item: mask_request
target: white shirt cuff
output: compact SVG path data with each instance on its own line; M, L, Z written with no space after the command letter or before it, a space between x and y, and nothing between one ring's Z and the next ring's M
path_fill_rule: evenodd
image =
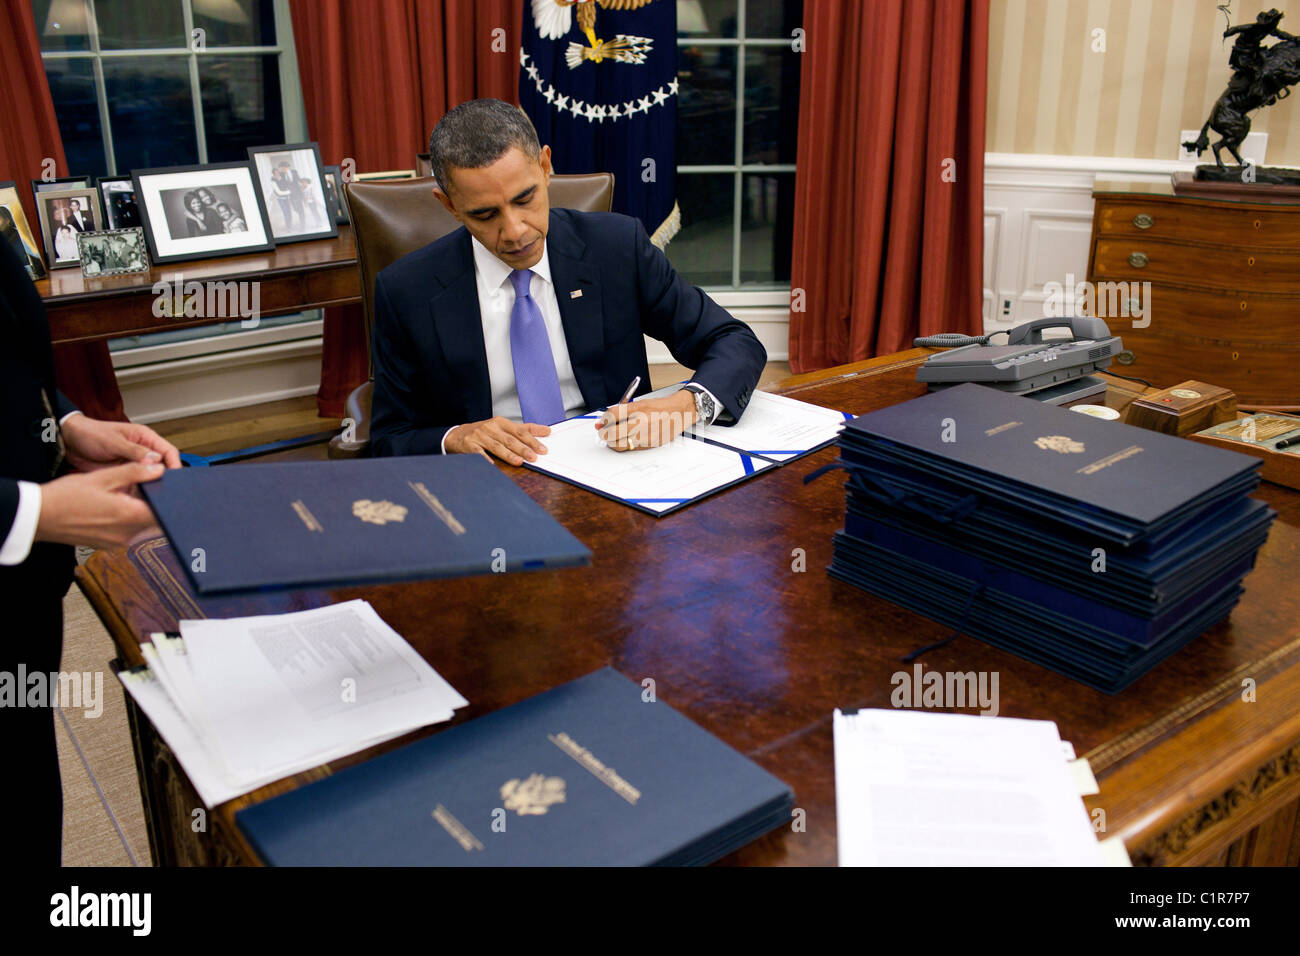
M446 439L455 428L460 426L453 426L445 431L440 442L440 449L442 454L446 454Z
M61 418L58 423L61 428L64 425L68 419L75 415L83 413L78 409L74 409Z
M0 549L0 564L9 566L21 564L29 556L39 521L42 501L41 485L25 481L18 481L19 502L12 525Z

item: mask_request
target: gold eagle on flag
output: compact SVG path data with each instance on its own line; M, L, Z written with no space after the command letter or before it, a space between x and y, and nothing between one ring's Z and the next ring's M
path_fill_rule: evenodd
M590 47L574 41L569 44L565 56L570 69L576 68L586 59L600 64L605 58L624 63L643 64L652 48L651 38L619 34L609 41L599 39L595 34L596 5L611 10L635 10L648 5L654 0L531 0L536 29L543 38L553 40L562 38L572 27L575 5L578 25L590 43Z

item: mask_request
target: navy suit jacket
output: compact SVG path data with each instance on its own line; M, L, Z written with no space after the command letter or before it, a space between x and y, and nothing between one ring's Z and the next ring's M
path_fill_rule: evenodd
M0 350L0 439L0 544L9 534L17 512L20 480L43 483L51 479L57 456L57 444L43 441L48 415L42 393L48 397L54 417L59 418L76 409L55 387L50 336L41 298L26 272L24 263L8 243L0 242L0 336L5 344ZM72 547L37 541L25 563L15 566L0 566L0 601L12 608L36 596L62 595L70 584L75 561Z
M676 361L696 371L692 379L708 389L738 421L767 362L765 349L750 330L675 272L665 255L651 244L639 220L618 214L551 209L547 239L547 252L571 363L588 411L615 404L635 376L641 376L639 395L651 390L643 333L666 343ZM492 418L491 392L470 235L464 227L400 259L376 275L374 299L375 325L372 351L375 376L370 437L374 456L438 454L444 433L455 425Z

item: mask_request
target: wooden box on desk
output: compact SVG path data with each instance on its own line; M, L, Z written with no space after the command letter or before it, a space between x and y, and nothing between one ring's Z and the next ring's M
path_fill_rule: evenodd
M1260 458L1264 463L1260 476L1266 481L1300 490L1300 444L1281 450L1276 450L1276 444L1300 433L1300 417L1268 413L1261 413L1240 418L1236 426L1214 426L1207 430L1187 436L1193 440ZM1254 425L1253 433L1247 429L1252 421Z
M1133 401L1126 411L1125 423L1178 436L1186 436L1237 417L1237 403L1235 394L1221 387L1191 380L1163 390L1147 394Z

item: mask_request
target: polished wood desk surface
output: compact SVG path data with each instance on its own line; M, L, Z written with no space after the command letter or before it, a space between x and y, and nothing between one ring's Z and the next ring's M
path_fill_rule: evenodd
M266 252L198 260L152 267L146 274L100 277L82 277L79 267L54 269L35 283L45 305L54 344L113 338L228 321L239 316L158 316L154 315L155 283L162 282L172 287L176 282L259 281L260 314L266 317L360 301L360 278L351 226L343 225L335 238L282 245Z
M778 830L727 859L742 864L835 864L836 832L831 713L835 707L890 707L891 674L912 668L902 656L949 633L946 628L827 576L832 533L843 526L844 480L831 474L805 487L803 476L837 456L831 447L659 520L530 470L506 468L512 479L593 550L591 567L550 572L197 600L182 588L158 594L122 551L96 553L77 578L113 635L125 664L138 665L140 636L175 627L178 616L229 616L297 610L362 597L470 701L455 722L480 716L609 664L636 681L653 677L660 697L792 785L807 831ZM1183 862L1223 857L1227 846L1277 811L1300 794L1300 624L1294 580L1300 544L1300 494L1267 484L1259 491L1281 514L1233 615L1117 696L1108 696L965 636L922 657L926 671L999 671L1001 715L1054 720L1080 755L1089 755L1103 791L1088 804L1105 812L1108 834L1121 834L1138 862ZM927 352L915 350L784 381L778 390L793 397L858 414L923 394L914 369ZM253 859L233 823L234 810L379 752L386 746L265 788L218 809L214 833L199 838L226 844L223 860ZM156 802L179 801L175 830L188 832L193 796L179 796L174 783ZM1120 408L1138 394L1114 379L1108 402ZM1256 703L1241 701L1244 678L1256 681ZM161 544L156 553L183 582L170 551ZM802 550L807 571L793 570Z

